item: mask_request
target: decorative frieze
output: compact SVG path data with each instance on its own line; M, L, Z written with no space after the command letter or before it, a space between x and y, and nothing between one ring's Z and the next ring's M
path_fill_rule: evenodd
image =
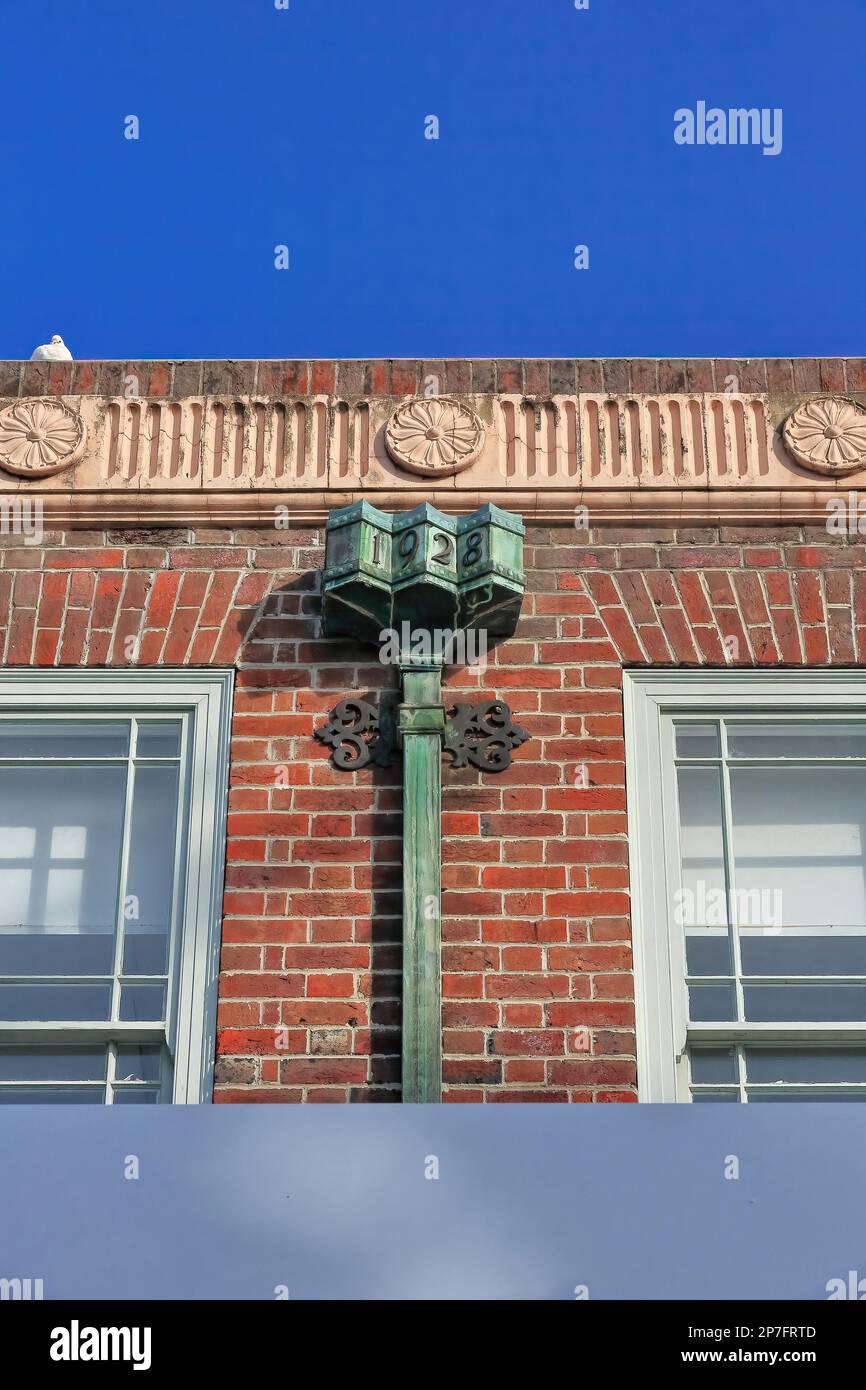
M597 524L627 520L670 522L805 520L819 516L826 507L820 496L866 465L866 407L854 398L813 394L797 398L754 392L588 393L529 396L508 392L408 398L373 395L112 397L81 395L0 399L0 494L25 490L43 494L47 519L84 525L109 517L114 523L251 525L320 524L329 510L365 498L387 512L409 510L423 501L465 515L487 501L539 521L566 521L584 504Z

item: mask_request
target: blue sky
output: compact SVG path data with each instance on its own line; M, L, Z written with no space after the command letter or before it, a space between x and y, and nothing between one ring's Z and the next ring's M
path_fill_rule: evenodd
M5 131L0 254L3 276L0 357L24 357L57 330L78 357L863 355L863 262L866 9L861 0L732 0L715 7L689 0L592 0L584 12L570 0L438 0L435 6L396 0L293 0L281 11L269 0L42 1L37 6L0 0L6 62L0 96ZM783 109L783 150L770 158L757 146L677 146L673 112L701 101L711 106ZM589 246L589 270L573 268L576 244ZM274 246L289 247L289 270L274 269ZM140 119L139 140L123 138L127 115ZM429 115L439 119L439 140L423 138Z
M856 1270L866 1280L866 1239L861 1218L866 1137L861 1106L330 1106L109 1108L37 1106L5 1109L0 1157L3 1204L1 1277L42 1278L44 1298L273 1298L276 1286L287 1285L291 1299L382 1298L574 1299L575 1286L585 1284L592 1299L827 1299L826 1283ZM439 1158L439 1179L424 1179L429 1155ZM739 1179L723 1177L731 1155L739 1160ZM125 1179L129 1155L138 1158L138 1179Z

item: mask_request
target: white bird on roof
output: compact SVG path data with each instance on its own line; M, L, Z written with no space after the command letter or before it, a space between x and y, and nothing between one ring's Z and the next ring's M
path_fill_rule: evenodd
M59 334L53 334L50 343L37 346L31 356L31 360L61 360L65 361L72 360L72 355Z

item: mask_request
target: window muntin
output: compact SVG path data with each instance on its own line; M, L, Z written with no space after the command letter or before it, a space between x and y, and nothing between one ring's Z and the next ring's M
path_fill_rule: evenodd
M229 672L0 673L0 1103L151 1103L210 1100L223 862L231 684Z

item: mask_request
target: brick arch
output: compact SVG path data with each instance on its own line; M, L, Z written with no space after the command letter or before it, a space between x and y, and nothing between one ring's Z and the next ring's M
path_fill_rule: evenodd
M73 539L68 547L46 548L45 552L5 552L6 568L0 576L0 613L3 665L72 666L233 665L243 657L244 644L274 581L269 573L249 569L246 551L218 551L192 546L169 551L165 546L88 546Z
M715 547L658 547L655 566L603 570L589 565L575 576L575 588L588 594L617 658L625 665L731 666L735 667L852 665L866 663L866 573L862 546L796 546L788 555L778 544Z

